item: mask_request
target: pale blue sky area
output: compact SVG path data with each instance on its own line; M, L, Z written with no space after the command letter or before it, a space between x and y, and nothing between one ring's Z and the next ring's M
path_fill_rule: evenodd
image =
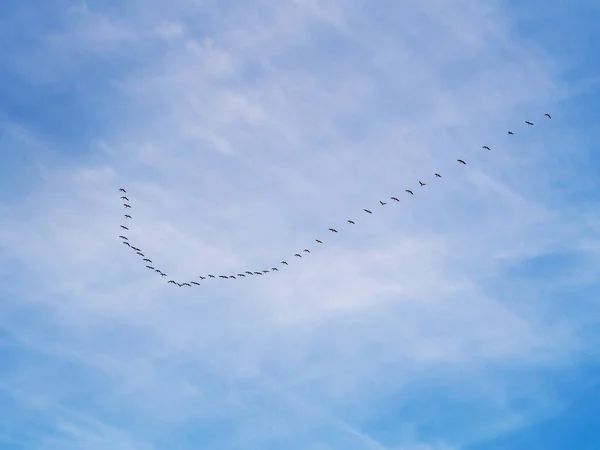
M0 5L0 449L55 450L247 449L276 450L592 450L600 448L599 328L600 134L600 7L597 2L432 0L383 1L335 0L236 1L197 0L65 1L28 2L9 0ZM157 275L117 237L124 232L167 277ZM228 280L198 278L274 268L280 271ZM126 188L133 219L125 219L118 188ZM200 286L174 288L167 280L201 282Z

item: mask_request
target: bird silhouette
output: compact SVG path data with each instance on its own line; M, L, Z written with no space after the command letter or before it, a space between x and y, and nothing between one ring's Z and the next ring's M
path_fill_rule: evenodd
M128 240L128 238L124 236L120 235L119 238L126 240Z
M150 259L146 258L144 259L142 260L146 262L152 263L152 261Z
M122 241L122 243L130 247L131 247L131 244L125 241Z
M208 277L211 278L217 278L213 275L209 274Z
M262 275L264 274L260 272L253 272L257 275L263 276Z
M404 191L410 194L413 195L415 194L410 190L407 189L407 190Z
M156 269L155 268L149 265L146 265L147 268L152 270Z
M121 196L120 199L128 201L130 200L125 196Z
M457 159L458 162L464 165L466 165L466 162L460 159Z
M278 268L272 267L274 268L271 268L272 271L278 271Z
M383 206L387 204L387 203L380 200L379 202L381 206Z
M390 197L391 199L397 202L401 201L396 197Z
M193 281L192 281L189 283L196 285L200 285L200 283Z
M306 249L305 249L302 251L309 253L310 253L310 250Z
M228 277L231 279L236 279L236 277L232 275Z
M170 280L166 283L170 284L168 283L175 284L177 283L173 280Z
M125 203L123 204L125 208L130 208L132 207L128 204Z
M293 256L299 257L303 257L299 254L297 253Z
M168 275L166 274L161 272L160 275L164 277Z
M320 244L322 244L322 241L318 240L320 239L315 239L316 242Z
M511 131L508 131L508 135L513 135L515 134Z
M285 261L281 261L281 264L286 265L287 265L289 264Z
M337 233L339 232L335 229L332 228L328 228L330 229L328 230L333 232Z
M484 149L490 150L489 146L485 145L481 147Z
M547 113L544 115L549 118L550 119L551 119L551 115Z
M182 285L186 286L191 287L191 285L189 283L185 282L186 283L182 283Z
M355 222L351 220L347 220L348 223L351 224L355 224Z
M246 275L244 274L238 274L239 277L246 277Z
M119 191L120 192L126 193L126 190L122 188L120 188Z
M131 246L133 247L131 248L137 252L141 252L141 249L140 249L136 247Z
M250 271L246 271L245 273L251 275L254 273Z
M268 273L269 271L270 270L265 270L267 269L261 271L264 273Z
M198 277L202 280L206 279L206 277L200 276Z
M425 186L427 184L420 182L422 181L419 181L419 185L421 186Z
M129 228L125 226L121 225L120 226L121 228L129 231Z
M130 215L126 214L125 213L124 217L127 218L131 219L132 217Z
M372 214L372 211L365 209L364 210L364 211L370 214Z
M441 175L437 173L434 174L434 175L439 178L441 178Z
M531 126L532 126L534 125L535 124L529 121L525 121L525 123Z
M145 257L145 255L141 252L137 251L136 253L143 257Z

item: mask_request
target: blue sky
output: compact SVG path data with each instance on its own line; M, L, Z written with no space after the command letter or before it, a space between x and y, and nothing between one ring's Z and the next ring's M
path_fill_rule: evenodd
M599 307L597 294L600 256L599 173L600 63L597 57L600 11L597 2L423 1L296 0L279 2L190 0L68 1L23 2L10 0L0 4L0 149L0 449L148 449L473 450L599 448ZM171 277L189 281L201 274L267 269L287 258L291 266L263 277L206 283L192 289L175 289L151 274L117 239L123 212L117 188L126 187L134 209L129 235ZM292 255L306 247L313 251L299 260ZM378 205L394 194L402 201Z

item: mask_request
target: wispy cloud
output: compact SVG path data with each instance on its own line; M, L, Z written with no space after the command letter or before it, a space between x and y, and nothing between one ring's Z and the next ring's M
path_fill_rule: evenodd
M579 364L595 358L597 304L587 294L596 284L598 219L591 196L584 205L572 200L595 185L589 123L578 114L581 85L597 96L589 71L584 71L585 84L564 77L568 57L544 47L545 28L522 33L519 8L504 2L380 2L377 7L360 1L220 2L179 0L167 8L157 1L74 3L64 10L52 2L38 10L11 4L3 21L14 24L2 76L15 87L2 89L2 148L9 148L0 203L0 250L4 256L0 324L5 333L0 384L13 425L1 438L23 448L252 448L454 450L530 424L561 408L566 397L554 394L555 373L575 374ZM280 272L238 280L203 282L201 288L174 289L152 273L117 238L124 212L116 189L124 186L133 206L129 235L162 270L178 280L280 267ZM394 194L401 201L378 205Z

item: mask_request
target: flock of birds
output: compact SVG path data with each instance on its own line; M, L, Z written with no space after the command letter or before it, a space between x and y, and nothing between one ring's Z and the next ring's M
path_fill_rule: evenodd
M147 270L151 270L161 277L167 277L169 276L160 269L155 267L156 264L138 247L132 244L124 233L130 229L127 225L121 224L120 227L122 233L119 237L124 245L136 253L146 265ZM265 274L279 271L278 267L272 267L269 269L263 269L255 271L248 270L243 272L231 275L222 275L208 274L205 276L199 275L198 279L203 280L220 278L221 279L233 279L244 278L248 276L262 276ZM182 282L170 279L166 282L175 286L183 287L200 286L200 282L195 280ZM132 209L126 190L120 187L119 191L121 195L120 199L124 202L123 207L127 210ZM304 254L311 254L310 250L306 248L299 252L292 255L296 258L302 258ZM125 223L132 219L131 214L124 214ZM405 189L405 193L414 197L414 192L410 189ZM400 198L392 196L388 198L395 202L400 202ZM457 164L466 165L466 162L462 159L457 159ZM288 266L287 260L283 260L278 263L282 266ZM338 233L337 228L329 228L328 231L334 233ZM482 149L492 151L489 146L483 144ZM355 225L354 220L348 219L346 224ZM525 121L526 126L532 126L535 124L530 121ZM434 178L442 178L442 174L434 173ZM379 200L380 206L385 206L388 202ZM367 209L363 209L364 213L373 214L371 210ZM419 187L423 187L427 184L419 180ZM323 240L315 239L316 244L323 244ZM543 116L551 120L551 115L547 113ZM515 135L512 131L508 130L508 135Z

